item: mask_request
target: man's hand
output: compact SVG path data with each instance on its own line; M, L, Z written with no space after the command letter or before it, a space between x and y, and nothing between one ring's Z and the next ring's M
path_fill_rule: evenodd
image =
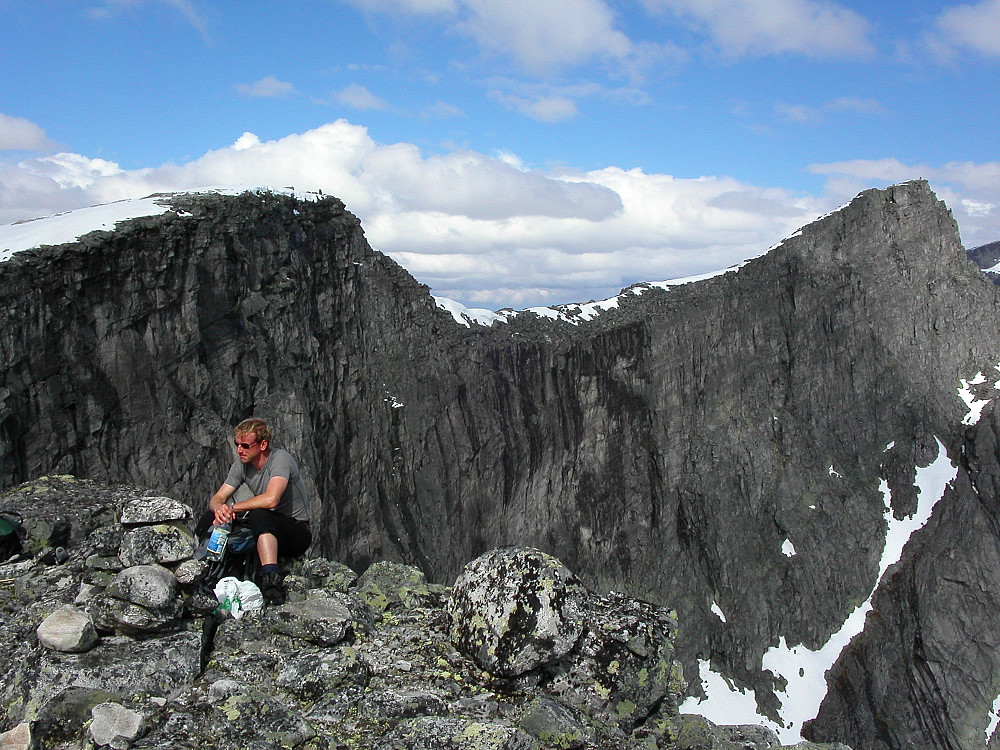
M224 503L215 509L215 518L214 525L220 525L234 520L236 514L230 505Z

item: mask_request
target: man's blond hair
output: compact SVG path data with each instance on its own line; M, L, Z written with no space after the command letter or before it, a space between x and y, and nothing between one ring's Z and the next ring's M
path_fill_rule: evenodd
M258 443L271 440L273 434L271 429L263 420L256 418L245 419L235 427L234 432L236 437L254 434L255 440Z

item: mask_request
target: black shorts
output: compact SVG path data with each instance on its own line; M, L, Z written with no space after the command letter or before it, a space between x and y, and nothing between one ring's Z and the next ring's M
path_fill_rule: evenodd
M308 523L294 519L281 513L266 509L254 509L238 516L237 522L249 526L255 537L265 533L274 535L278 543L278 557L297 557L304 553L311 544L311 535ZM197 537L201 538L207 534L214 521L214 513L206 511L201 518L196 529Z

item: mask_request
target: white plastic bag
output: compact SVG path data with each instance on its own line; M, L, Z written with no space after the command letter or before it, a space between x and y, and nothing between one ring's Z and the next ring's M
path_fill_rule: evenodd
M251 581L241 581L232 576L221 578L214 588L214 592L220 604L220 609L227 611L236 619L240 619L245 612L261 609L263 605L263 598L259 587Z

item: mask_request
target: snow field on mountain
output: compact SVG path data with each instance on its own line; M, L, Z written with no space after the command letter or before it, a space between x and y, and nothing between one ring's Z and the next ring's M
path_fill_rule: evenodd
M782 635L778 645L763 654L762 667L787 681L787 689L777 695L783 700L780 714L783 727L758 713L754 693L735 689L725 678L711 671L708 661L699 661L699 674L707 699L700 701L696 698L688 698L681 706L681 712L699 714L718 724L762 724L776 731L784 744L799 742L802 723L815 717L826 692L825 675L851 640L863 630L866 617L872 606L872 599L887 571L901 558L904 547L914 533L926 524L937 502L957 473L943 445L938 440L938 456L930 465L916 470L916 484L918 488L918 507L912 516L898 521L893 515L890 503L891 497L887 482L883 480L879 486L885 501L886 537L880 561L877 583L866 601L852 612L821 649L813 651L801 645L789 647Z

